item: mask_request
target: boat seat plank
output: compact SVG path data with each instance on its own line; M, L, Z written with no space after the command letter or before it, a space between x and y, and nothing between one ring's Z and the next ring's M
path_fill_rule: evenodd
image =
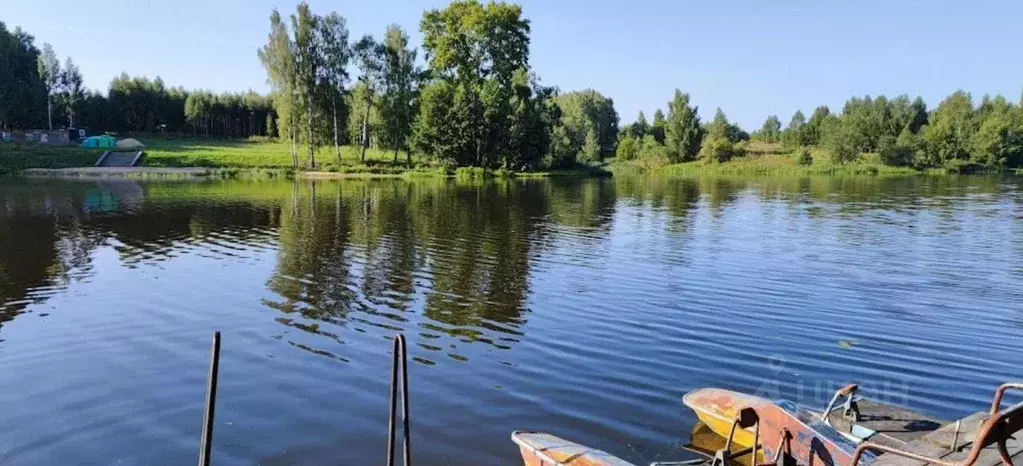
M947 450L918 440L907 444L901 449L908 452L939 459L950 452ZM872 463L872 466L922 466L928 463L890 454L883 454L878 457L876 461Z
M988 417L988 413L984 412L977 412L960 420L959 435L957 442L957 447L970 444L974 442L977 431ZM955 439L956 423L950 423L925 436L921 439L940 448L951 449Z
M873 438L872 441L894 447L900 447L905 444L921 438L930 433L940 428L945 422L939 419L903 408L864 399L857 402L861 413L860 419L857 424L882 434ZM843 432L851 432L853 423L842 415L842 411L838 410L829 413L829 420L832 426Z
M956 462L964 460L968 455L974 441L978 428L988 417L987 412L978 412L960 420L960 432L956 451L952 452L951 447L955 434L955 423L950 423L933 432L905 445L903 450L949 462ZM873 464L877 466L924 466L926 463L890 454L883 454ZM974 466L996 466L1001 465L1001 458L995 445L989 445L981 453ZM1010 456L1018 463L1023 459L1023 435L1017 435L1006 442Z
M999 466L1003 463L995 445L991 445L984 449L981 453L974 466ZM1023 459L1023 440L1015 438L1011 438L1006 442L1010 457L1014 459L1014 463L1019 464L1019 459ZM961 461L967 457L969 448L967 446L954 453L947 454L943 459L954 462Z

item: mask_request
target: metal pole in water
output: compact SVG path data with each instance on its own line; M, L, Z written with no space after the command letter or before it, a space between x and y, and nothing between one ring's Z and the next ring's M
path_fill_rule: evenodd
M401 352L401 356L400 360L402 369L401 377L402 381L402 415L404 440L403 447L403 466L411 466L410 435L409 398L408 383L407 358L407 350L406 341L403 335L399 334L397 337Z
M407 353L406 339L400 334L393 339L393 352L388 431L388 441L387 466L394 466L395 417L397 413L397 394L399 382L399 364L401 369L400 380L402 395L403 456L403 466L411 466L410 433L410 424L408 390Z
M394 466L394 446L395 428L394 421L396 413L397 403L398 370L399 360L399 342L396 337L393 342L392 377L391 376L390 399L388 432L387 466Z
M199 461L199 466L209 466L212 442L214 415L219 365L219 361L221 337L220 332L216 331L213 338L209 371L207 385L206 401L203 422Z

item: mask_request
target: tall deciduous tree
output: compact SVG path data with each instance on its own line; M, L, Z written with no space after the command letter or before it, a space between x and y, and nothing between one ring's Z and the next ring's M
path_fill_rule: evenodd
M362 109L362 122L360 142L361 148L361 160L365 163L365 156L370 140L370 114L376 96L383 84L384 78L384 64L385 48L369 35L365 35L352 47L360 73L359 79L364 88L362 102L356 102Z
M601 150L597 134L592 127L586 132L585 141L581 149L579 156L580 159L585 162L593 162L598 160L600 156Z
M650 133L658 144L664 144L665 140L665 131L666 123L664 114L662 110L656 109L653 115L653 122L650 129Z
M319 23L319 40L322 65L320 78L325 92L329 95L332 123L333 142L338 162L341 163L340 139L339 106L344 105L345 86L348 80L348 65L351 55L349 43L349 34L346 23L345 18L335 12L323 17ZM345 109L341 109L341 118L348 114Z
M46 105L46 93L45 86L39 75L38 63L39 51L35 46L33 37L18 27L9 32L4 24L0 21L0 104L0 128L5 129L16 127L29 127L39 124L42 107Z
M384 59L383 78L385 91L383 96L381 112L383 127L384 143L394 150L394 163L397 163L398 150L406 150L407 164L411 165L410 142L416 97L422 72L415 65L417 50L409 48L409 37L398 25L390 25L386 31L383 44Z
M512 119L515 75L520 70L528 70L529 34L529 23L522 15L522 7L512 4L492 2L485 5L477 0L458 0L441 10L430 10L425 13L420 24L428 63L436 79L445 81L450 85L443 87L454 92L454 107L448 110L450 131L428 130L431 135L445 134L452 139L435 148L446 152L456 147L473 152L455 155L458 160L471 159L473 165L492 166L491 155L498 155L508 148L508 131ZM423 137L419 141L433 141L433 138ZM471 142L467 147L462 143L467 140ZM418 127L427 132L421 123Z
M271 87L274 104L278 118L284 120L286 125L278 124L278 132L287 127L287 135L290 141L290 145L293 167L297 168L299 164L297 149L297 105L299 89L297 79L295 57L295 45L279 12L275 8L270 15L270 32L267 39L267 43L258 52L259 57L267 73L268 81Z
M854 127L850 125L838 118L831 117L824 120L822 124L822 143L834 163L845 163L853 161L859 156L860 150L858 146L859 140L858 135L855 131Z
M926 105L920 96L911 101L908 95L900 95L888 101L888 109L882 113L882 116L887 116L883 129L884 134L897 137L903 130L907 128L913 133L918 133L921 127L927 123L928 115Z
M507 149L502 156L502 163L504 168L517 170L538 168L551 145L553 128L560 117L560 109L552 100L555 88L539 85L533 77L521 68L513 76L513 96L511 100L511 120Z
M673 163L695 160L699 152L704 135L697 112L699 107L690 105L689 95L676 89L674 99L668 103L668 114L666 120L665 133L666 143Z
M619 119L612 99L604 96L595 90L588 89L581 91L564 93L555 98L555 103L560 107L561 121L571 141L572 149L577 153L584 153L583 147L589 132L593 132L597 140L596 146L598 150L593 160L598 160L606 148L613 148L617 140Z
M316 167L315 153L316 143L313 133L314 129L314 115L316 108L314 101L316 95L318 80L322 64L321 63L319 26L320 18L312 12L308 4L303 0L298 6L295 14L291 15L292 30L294 34L294 70L296 78L297 88L302 98L306 115L306 126L309 163L311 167Z
M38 73L44 84L46 89L47 101L47 119L48 129L53 130L52 119L52 102L53 96L57 93L60 82L60 63L52 47L49 43L44 43L42 51L38 58Z
M820 106L815 109L807 123L806 134L807 132L807 144L812 145L816 145L820 143L821 139L821 127L825 119L826 119L831 115L830 110L827 106Z
M78 104L84 98L83 78L78 68L70 57L68 57L62 70L60 76L60 83L59 100L68 118L68 127L75 127L75 115Z
M1023 109L1009 103L999 96L1000 101L992 106L991 110L984 115L975 134L971 137L971 160L976 163L988 166L1000 167L1009 166L1020 166L1023 161Z
M971 95L962 91L957 91L940 103L930 118L930 122L921 132L921 136L926 148L927 164L935 166L940 166L954 160L969 160L970 146L970 136L976 132L978 125L974 115Z

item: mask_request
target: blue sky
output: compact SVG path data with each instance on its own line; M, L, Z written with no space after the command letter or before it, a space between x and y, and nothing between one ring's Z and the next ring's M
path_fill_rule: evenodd
M1023 87L1023 0L802 0L698 1L522 0L526 15L533 23L531 63L543 81L566 90L593 88L613 98L624 123L634 120L637 112L664 108L676 87L688 92L706 118L718 107L748 129L758 128L768 114L778 114L785 123L797 108L809 113L816 105L827 104L837 110L850 95L901 94L921 95L931 106L959 87L979 96L1000 93L1016 101ZM36 36L37 43L50 42L62 59L70 54L84 73L87 86L105 90L111 78L123 71L133 75L161 76L169 85L216 90L266 90L265 77L255 51L266 39L269 12L274 6L289 14L296 3L267 0L179 0L171 2L141 2L134 0L91 0L86 7L76 0L5 1L0 8L0 19L10 28L21 26ZM411 33L414 42L419 44L418 22L424 9L446 5L445 1L359 0L310 0L313 10L323 13L335 10L347 17L353 36L369 33L379 36L389 23L398 23Z

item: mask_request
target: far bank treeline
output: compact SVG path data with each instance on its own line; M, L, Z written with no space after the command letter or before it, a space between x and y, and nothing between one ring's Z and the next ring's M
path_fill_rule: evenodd
M411 152L421 153L449 165L522 170L570 167L580 159L597 160L614 149L619 121L612 101L593 91L559 94L555 88L542 85L529 64L530 24L517 4L457 0L444 9L425 11L421 21L425 69L416 64L419 50L410 46L407 33L395 24L387 27L380 40L370 35L350 39L345 19L335 12L320 17L303 2L287 20L275 10L270 17L270 34L258 55L268 74L277 127L275 132L290 142L294 164L300 164L300 146L306 147L308 164L316 166L314 147L333 144L340 159L339 144L346 140L365 148L371 144L394 152L395 162L403 151L411 164Z
M124 73L112 80L106 93L87 90L83 85L83 78L78 68L69 56L62 65L50 44L43 44L42 49L36 48L34 37L17 27L12 32L0 21L0 129L51 129L65 127L86 127L95 132L111 131L132 132L169 132L227 138L267 136L267 120L272 119L273 109L270 99L255 92L214 94L208 91L193 91L167 86L161 78L130 77Z
M271 12L267 40L257 51L272 90L268 97L256 93L220 94L169 87L158 77L152 80L124 75L114 78L106 95L83 90L81 76L69 57L62 67L49 45L37 50L33 38L19 28L10 33L0 22L0 55L12 65L0 69L0 101L13 105L0 105L0 128L45 127L55 121L102 130L139 132L164 131L214 137L270 136L288 142L294 166L317 166L316 147L333 147L339 159L344 144L370 147L393 151L395 161L411 164L413 152L444 165L524 170L569 167L614 156L620 161L647 167L689 162L720 163L758 153L758 147L770 146L775 153L791 153L797 164L842 164L864 160L896 166L955 169L1023 167L1023 104L998 96L975 102L969 94L958 90L930 110L920 97L858 97L848 100L839 113L821 105L808 116L799 110L786 125L772 114L758 130L749 133L730 121L720 108L710 121L703 121L689 95L677 90L664 111L656 110L650 123L642 112L634 123L621 127L612 99L592 90L564 92L542 83L529 66L530 24L517 4L461 0L423 14L419 26L424 41L419 48L412 46L405 31L395 24L382 29L380 36L350 37L346 19L336 12L320 15L303 2L290 14Z
M106 95L84 90L81 77L70 58L63 69L47 43L40 52L31 36L18 28L9 33L0 22L0 53L19 58L18 66L0 71L0 96L15 98L22 104L0 109L0 128L87 127L94 132L105 131L182 133L214 137L274 136L289 143L294 165L316 167L317 147L333 146L340 159L340 145L350 144L368 146L393 151L395 160L410 163L415 152L444 165L526 170L573 167L580 159L597 160L614 152L619 121L611 100L592 90L565 93L541 84L529 66L530 24L517 4L457 1L442 9L426 11L419 25L424 37L422 61L402 27L389 25L380 36L349 37L346 19L337 13L317 14L304 1L287 17L273 10L267 42L256 52L267 73L271 93L216 94L167 86L162 80L122 75L113 80ZM63 77L50 83L48 76L73 76L65 86Z
M885 96L853 98L846 102L840 113L834 113L826 106L817 107L808 120L803 111L797 111L784 129L780 119L775 115L769 116L760 129L750 134L729 121L720 107L709 124L701 124L696 107L691 105L687 94L676 91L675 98L669 103L667 116L657 109L651 125L641 111L635 123L625 126L616 149L618 159L650 166L699 161L710 163L724 162L747 155L751 141L767 143L783 152L790 152L800 165L819 163L845 164L873 157L883 165L919 168L944 168L954 172L1023 167L1023 96L1018 104L1000 96L984 96L979 105L975 105L970 93L955 91L930 112L921 97L911 99L905 94L891 99Z

